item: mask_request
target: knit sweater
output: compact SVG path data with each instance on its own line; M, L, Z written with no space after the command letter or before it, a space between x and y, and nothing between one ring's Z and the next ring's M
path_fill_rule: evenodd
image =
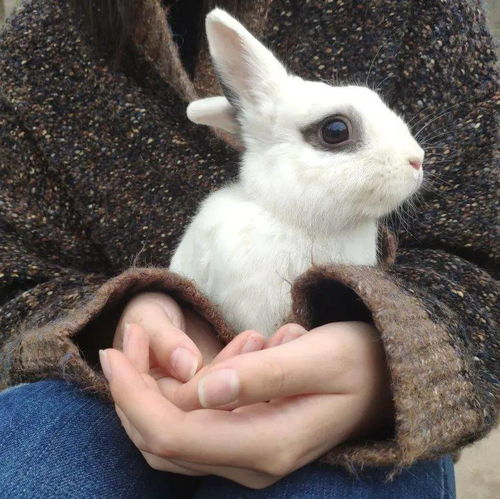
M234 335L214 306L191 283L167 271L172 251L203 197L237 175L238 152L209 129L193 125L185 117L186 99L218 93L205 48L201 53L193 79L184 71L160 0L143 0L141 23L136 38L141 79L113 70L92 44L85 26L75 17L66 0L26 0L0 34L0 315L1 379L4 386L52 377L65 379L106 398L109 394L96 357L97 349L109 346L120 312L131 297L144 290L164 291L206 318L226 342ZM385 465L404 466L455 451L485 434L496 423L498 408L499 341L495 306L498 290L492 275L497 259L493 228L496 222L495 197L498 187L495 108L495 56L479 3L472 0L375 0L371 2L337 0L263 0L249 2L240 16L295 74L311 79L368 82L424 137L426 186L412 211L387 222L400 240L396 254L393 237L381 237L382 260L378 267L337 266L313 267L293 283L291 319L309 328L337 320L370 320L378 328L386 353L395 408L395 426L392 438L348 442L331 450L324 458L327 463L354 466Z

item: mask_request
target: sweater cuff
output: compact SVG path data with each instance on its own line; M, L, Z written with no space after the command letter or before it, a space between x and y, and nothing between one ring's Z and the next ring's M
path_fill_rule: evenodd
M168 293L184 307L189 307L210 323L222 340L229 341L233 335L231 330L208 299L200 293L192 282L166 269L154 268L132 268L104 283L90 298L86 303L80 304L64 316L41 327L26 330L7 343L3 350L3 378L8 385L34 381L50 377L63 379L76 384L89 392L108 398L109 394L106 381L101 372L94 370L85 360L75 342L76 335L88 325L118 307L122 307L136 294L147 291L156 291Z
M370 320L378 330L384 345L390 374L395 411L395 430L393 438L383 441L346 443L337 447L324 456L323 461L330 464L340 464L350 468L368 466L393 466L400 468L408 466L418 459L431 459L456 451L457 447L469 441L470 436L485 426L481 411L472 407L471 402L474 398L472 383L464 377L465 365L453 347L445 324L433 323L420 300L405 291L402 284L379 268L372 267L335 266L313 268L298 279L292 290L294 320L309 329L323 323L338 320Z

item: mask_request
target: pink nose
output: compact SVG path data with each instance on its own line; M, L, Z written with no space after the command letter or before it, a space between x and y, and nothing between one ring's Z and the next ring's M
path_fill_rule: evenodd
M415 169L418 170L422 168L422 162L418 160L409 160L409 164Z

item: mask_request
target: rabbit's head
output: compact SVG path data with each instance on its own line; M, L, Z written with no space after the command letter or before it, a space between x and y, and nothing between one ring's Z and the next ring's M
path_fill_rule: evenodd
M424 153L413 137L404 121L388 108L374 91L360 86L331 86L323 82L309 81L288 73L282 64L236 20L224 11L216 8L206 18L206 30L213 63L225 95L196 101L188 105L188 116L193 122L218 127L239 135L244 147L240 176L240 181L247 194L277 215L293 223L328 230L349 226L367 219L375 219L392 211L420 187L423 177L422 165Z

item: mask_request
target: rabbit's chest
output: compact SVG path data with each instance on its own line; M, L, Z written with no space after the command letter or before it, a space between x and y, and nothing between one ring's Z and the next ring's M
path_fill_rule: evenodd
M269 213L253 203L232 202L231 191L209 198L189 227L172 261L171 269L194 280L200 288L221 310L225 318L235 330L256 329L270 336L290 313L291 303L290 289L294 280L313 265L348 264L362 264L371 265L375 263L375 244L372 251L367 241L372 238L371 229L360 234L350 233L311 237L300 230L278 220Z

